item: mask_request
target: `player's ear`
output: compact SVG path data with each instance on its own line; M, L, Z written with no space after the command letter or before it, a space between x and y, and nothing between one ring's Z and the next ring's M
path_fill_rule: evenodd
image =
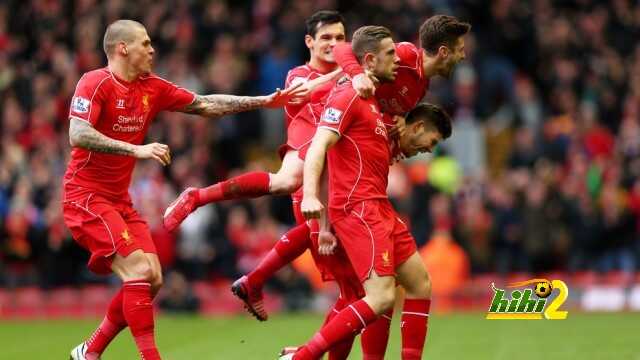
M448 57L449 53L449 49L447 46L443 45L441 45L438 49L438 56L444 59L445 59Z
M365 67L365 69L375 69L376 65L376 62L377 58L375 54L368 52L366 52L363 59L363 64Z
M306 34L308 35L305 35L305 43L307 47L307 48L311 49L313 46L314 42L314 38L310 35Z

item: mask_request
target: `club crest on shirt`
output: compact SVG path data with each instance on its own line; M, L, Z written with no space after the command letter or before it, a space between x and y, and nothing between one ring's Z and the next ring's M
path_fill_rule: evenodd
M88 99L78 96L77 96L72 99L71 104L71 108L73 112L78 113L87 113L89 110L90 106L90 102Z
M128 234L128 229L125 229L122 233L121 235L124 240L126 245L128 246L132 244L132 239L129 233Z
M391 266L390 255L388 250L387 250L381 254L382 259L383 263L383 267L384 265L386 267Z
M342 111L336 109L331 107L330 107L326 109L325 110L322 115L321 120L326 122L328 123L337 124L340 120L342 113Z
M148 94L144 94L142 98L143 111L146 112L150 111L149 110L149 96Z

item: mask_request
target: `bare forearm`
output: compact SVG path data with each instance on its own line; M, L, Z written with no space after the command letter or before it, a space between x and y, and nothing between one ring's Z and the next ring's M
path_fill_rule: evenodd
M321 175L320 198L321 203L326 204L328 203L328 178L326 169L325 168ZM321 214L319 221L319 228L321 232L330 232L330 224L328 216L328 213L325 209Z
M323 145L313 141L311 145L306 157L304 165L303 186L303 190L304 196L310 196L317 197L319 188L319 180L324 168L326 149Z
M196 114L207 117L217 117L257 109L263 107L269 102L269 96L257 96L253 97L247 96L221 95L196 95L194 102L183 109L183 112L192 114Z
M309 90L312 90L321 85L327 82L332 80L342 73L342 69L339 68L329 73L323 75L315 79L311 80L306 83Z
M113 154L133 156L137 146L123 141L113 139L99 132L88 123L72 118L70 123L69 136L71 145L93 151Z

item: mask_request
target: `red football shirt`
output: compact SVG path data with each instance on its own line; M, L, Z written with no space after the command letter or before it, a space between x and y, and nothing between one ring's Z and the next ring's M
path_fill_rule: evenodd
M71 103L69 117L90 123L98 131L111 138L138 145L142 144L150 124L158 112L165 110L173 111L182 108L194 101L195 95L191 92L152 74L142 76L132 82L127 82L118 78L107 68L101 68L84 74L78 83ZM71 153L71 158L64 176L65 200L88 192L96 192L109 197L122 198L128 196L128 189L136 159L130 156L110 154L74 147Z
M382 83L376 90L375 95L383 112L395 115L404 115L416 106L424 97L429 85L429 79L423 75L423 65L422 50L411 43L407 42L395 43L397 55L400 59L400 64L396 78L393 82L387 83ZM341 66L345 73L352 77L363 72L363 68L358 62L352 51L350 43L336 44L333 51L336 61Z
M303 83L317 78L325 74L305 64L292 69L288 72L285 83L285 88L299 83ZM290 123L294 119L298 112L306 106L308 102L298 104L288 104L284 107L285 113L285 129L289 127Z
M352 86L351 82L347 81L335 87L328 96L326 105L321 117L319 127L329 129L338 133L341 138L328 152L329 184L329 217L335 221L347 215L353 205L365 200L387 198L386 190L390 157L388 137L383 118L375 98L363 99L358 96Z

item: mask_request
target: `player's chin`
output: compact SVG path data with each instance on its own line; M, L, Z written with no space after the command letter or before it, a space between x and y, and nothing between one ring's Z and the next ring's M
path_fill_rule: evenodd
M322 60L327 63L335 64L336 62L335 57L334 59L333 53L328 53L330 54L325 54L325 55Z

